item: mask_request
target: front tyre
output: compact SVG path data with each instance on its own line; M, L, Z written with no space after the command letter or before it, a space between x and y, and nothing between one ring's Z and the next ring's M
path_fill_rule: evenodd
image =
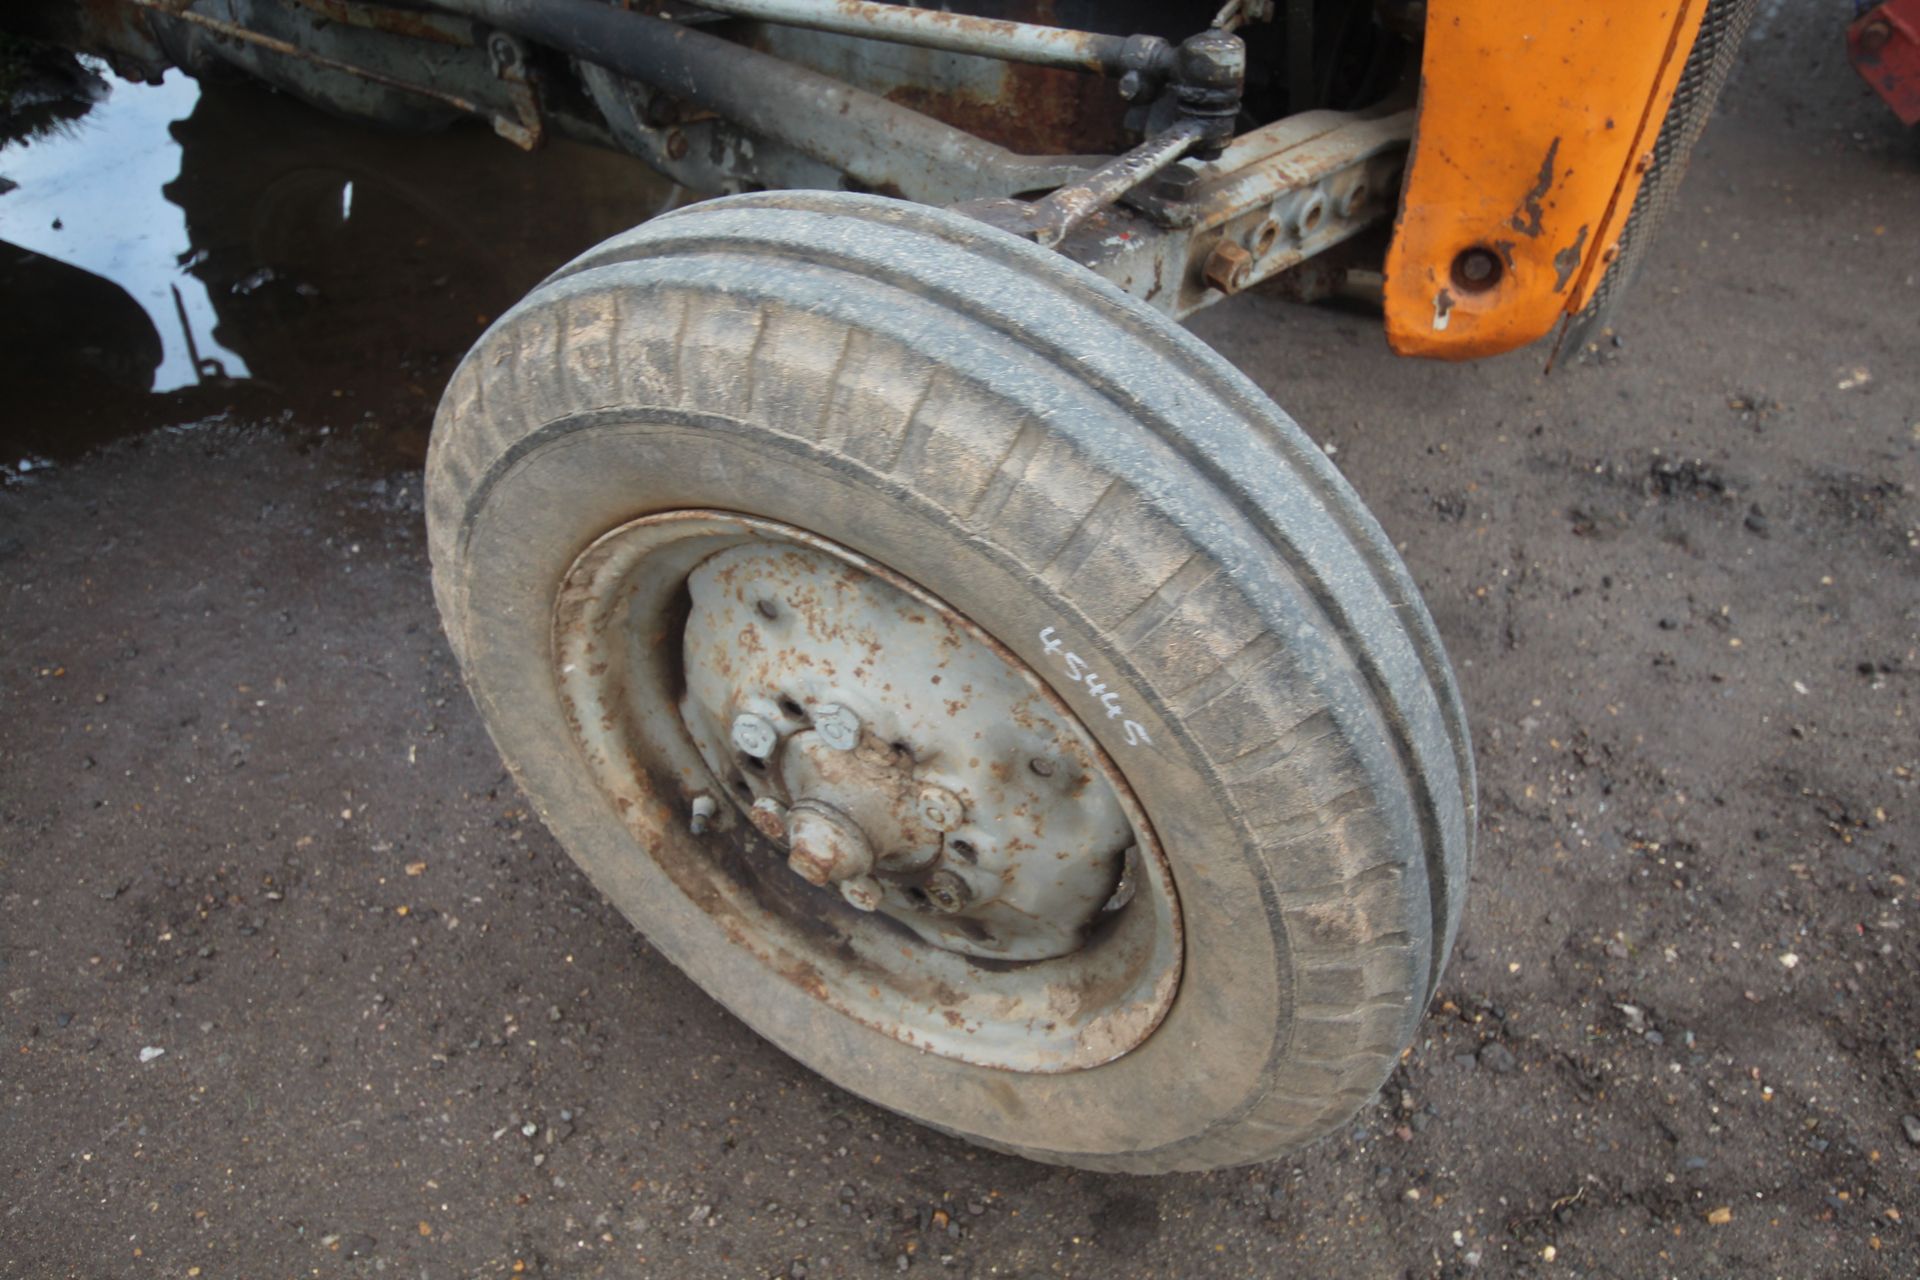
M583 254L492 326L454 376L437 417L427 485L435 590L453 646L493 738L546 822L604 893L704 989L784 1050L860 1096L970 1140L1040 1160L1139 1173L1267 1159L1337 1126L1376 1091L1412 1036L1457 927L1472 838L1472 762L1456 691L1431 623L1398 559L1351 491L1298 429L1228 364L1182 330L1055 255L957 215L863 195L782 192L709 202L664 216Z

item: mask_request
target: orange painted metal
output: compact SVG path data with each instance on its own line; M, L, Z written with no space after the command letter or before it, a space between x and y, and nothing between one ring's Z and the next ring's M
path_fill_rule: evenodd
M1496 354L1535 340L1582 307L1617 250L1617 242L1707 4L1700 0L1430 0L1413 156L1386 265L1385 306L1389 342L1401 354L1463 360Z

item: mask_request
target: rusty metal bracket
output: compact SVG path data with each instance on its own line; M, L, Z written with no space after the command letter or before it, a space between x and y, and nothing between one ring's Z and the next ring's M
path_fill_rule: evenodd
M491 122L496 133L525 150L533 150L544 138L544 123L535 76L529 65L526 47L518 38L504 31L494 31L487 37L487 51L495 74L506 87L518 119L494 115Z
M234 23L195 12L191 8L195 0L129 0L134 5L214 32L222 36L377 84L438 101L468 114L490 118L491 113L484 107L467 98L312 52L297 45Z
M1322 110L1286 118L1236 138L1215 162L1170 165L1157 181L1137 188L1118 205L1085 216L1056 246L1063 254L1178 319L1295 266L1392 216L1415 120L1411 110L1375 117Z

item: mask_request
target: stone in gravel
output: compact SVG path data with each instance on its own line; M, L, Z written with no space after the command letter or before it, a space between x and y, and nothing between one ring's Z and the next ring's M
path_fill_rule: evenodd
M154 1046L146 1046L139 1051L138 1059L143 1064L152 1062L165 1054L166 1049Z
M1517 1062L1513 1054L1504 1046L1496 1042L1489 1042L1480 1049L1478 1059L1481 1066L1498 1074L1510 1073L1516 1069Z
M61 1028L69 1026L73 1020L74 1016L71 1012L62 1012L56 1015L56 1025Z
M1910 1114L1901 1116L1901 1125L1905 1135L1910 1144L1920 1147L1920 1117Z
M342 1241L342 1250L349 1259L361 1258L371 1256L377 1245L377 1241L368 1234L353 1234L345 1237Z

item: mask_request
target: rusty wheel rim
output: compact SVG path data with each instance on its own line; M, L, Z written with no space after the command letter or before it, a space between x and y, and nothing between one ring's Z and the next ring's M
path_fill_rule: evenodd
M948 1058L1021 1072L1088 1069L1119 1057L1146 1040L1171 1006L1181 970L1181 921L1170 870L1144 813L1115 765L1065 703L1003 644L924 589L851 550L792 526L716 511L679 511L644 517L607 532L575 561L556 599L554 647L558 692L586 767L635 837L634 857L652 858L731 945L745 948L800 992L875 1030Z

